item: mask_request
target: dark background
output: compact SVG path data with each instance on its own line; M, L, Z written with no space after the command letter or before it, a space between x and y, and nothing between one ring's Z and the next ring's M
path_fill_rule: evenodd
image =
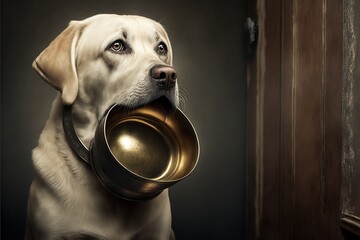
M75 1L65 0L59 1L37 0L30 1L2 0L1 5L1 239L24 239L26 210L28 190L32 179L31 150L37 145L37 141L48 115L51 103L57 92L41 80L31 68L32 61L67 25L70 20L80 20L99 13L136 14L152 18L162 23L167 30L173 46L174 54L174 65L178 72L180 84L186 89L189 96L187 103L183 109L193 123L199 135L201 146L201 156L197 168L190 177L171 188L170 193L173 216L173 227L178 240L205 239L243 239L245 235L245 144L246 83L245 58L242 41L245 12L245 0L199 1L155 1L137 0L127 1L115 0L109 1L81 0Z

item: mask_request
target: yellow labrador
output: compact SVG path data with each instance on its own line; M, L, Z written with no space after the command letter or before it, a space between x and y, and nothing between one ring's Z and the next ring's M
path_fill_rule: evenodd
M171 226L171 217L170 204L167 189L151 201L139 202L125 201L110 194L101 185L93 173L72 151L66 141L62 124L62 113L63 105L73 105L73 118L76 131L83 143L88 146L93 137L98 121L108 108L115 103L133 107L147 103L161 96L166 96L176 107L179 102L176 72L172 67L172 50L167 34L160 24L144 17L101 14L79 21L72 21L69 25L34 61L33 66L39 75L61 93L54 102L47 122L32 156L35 176L30 189L28 208L27 239L95 239L124 240L128 239L165 240L174 238Z

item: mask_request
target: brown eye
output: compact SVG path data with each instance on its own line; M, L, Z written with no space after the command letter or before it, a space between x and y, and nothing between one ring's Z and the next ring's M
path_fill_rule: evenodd
M156 50L159 55L166 55L168 51L167 49L167 45L166 47L165 43L161 42L162 43L158 43L160 44L158 45Z
M110 49L116 53L120 53L125 52L126 48L124 43L120 40L116 40L118 41L113 42L110 47Z

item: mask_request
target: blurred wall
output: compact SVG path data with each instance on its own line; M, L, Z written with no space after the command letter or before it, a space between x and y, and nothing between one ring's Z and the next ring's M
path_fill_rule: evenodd
M195 171L190 177L171 188L170 194L173 213L173 226L178 239L243 239L245 231L244 201L245 197L245 129L246 95L245 64L242 37L245 9L245 0L199 1L158 1L134 0L130 1L112 0L103 1L87 0L72 1L68 0L57 1L37 0L30 1L2 0L1 5L1 227L1 239L22 239L25 231L25 215L28 190L32 178L31 151L37 144L37 140L47 118L52 100L56 97L57 92L40 79L31 68L32 61L67 25L70 20L80 20L98 13L138 14L152 18L162 23L168 31L174 50L174 65L179 75L179 82L189 95L184 111L192 121L199 135L201 146L201 155L199 163Z

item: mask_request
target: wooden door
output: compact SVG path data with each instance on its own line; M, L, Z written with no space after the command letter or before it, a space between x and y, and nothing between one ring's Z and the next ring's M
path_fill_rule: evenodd
M349 47L344 40L345 32L344 23L348 13L344 12L354 0L276 0L272 1L258 0L249 2L249 15L258 25L257 47L248 62L248 141L247 154L248 158L247 179L247 221L248 239L357 239L356 235L360 229L359 218L354 214L352 219L344 214L341 195L344 190L344 183L342 179L343 139L344 102L343 85L344 55ZM356 195L358 183L352 189L353 203L357 203ZM360 169L352 168L360 177ZM356 182L355 176L350 180ZM349 172L352 177L355 172Z

